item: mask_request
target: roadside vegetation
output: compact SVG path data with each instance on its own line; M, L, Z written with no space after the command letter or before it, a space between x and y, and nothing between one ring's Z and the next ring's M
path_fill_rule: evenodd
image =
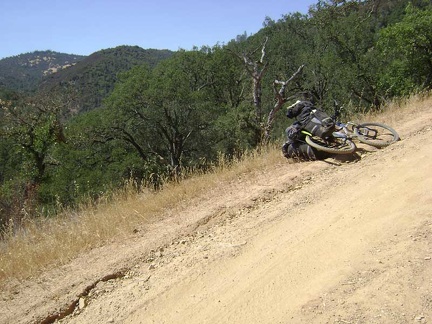
M0 284L12 279L21 280L53 266L64 264L81 253L107 243L122 239L133 234L134 230L138 230L148 222L156 221L188 205L193 201L197 201L202 196L206 196L211 189L217 186L224 186L228 183L236 180L240 177L250 176L264 168L287 162L281 158L279 147L270 146L259 151L254 151L244 154L241 159L233 161L224 160L223 157L209 170L205 174L200 171L192 172L184 179L177 182L166 183L160 191L145 189L138 193L135 186L132 182L127 182L123 188L112 192L102 197L96 202L92 200L72 210L64 210L55 217L47 218L28 218L17 228L10 227L4 230L0 246L2 252L0 256Z

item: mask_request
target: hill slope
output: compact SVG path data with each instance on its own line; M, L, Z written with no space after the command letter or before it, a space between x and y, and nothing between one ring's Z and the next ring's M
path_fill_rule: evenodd
M163 60L172 56L174 52L167 50L145 49L135 46L118 46L118 47L101 50L87 56L80 56L48 51L37 51L0 60L0 88L17 91L37 91L44 90L49 92L65 84L72 85L76 93L77 111L81 112L90 110L99 107L104 99L113 89L119 73L126 71L137 65L146 64L153 67Z
M222 183L205 196L197 198L196 204L180 208L158 221L137 230L133 237L93 251L81 257L64 267L46 272L42 277L10 286L8 291L2 291L0 301L0 323L51 322L60 315L72 314L62 319L64 323L396 323L424 323L432 321L432 200L430 195L432 162L432 99L398 116L393 116L390 122L400 133L402 140L388 148L378 151L363 146L362 157L357 163L315 162L289 164L281 158L281 164L245 176L232 183Z
M24 91L34 90L39 82L45 77L74 65L85 58L85 56L55 52L53 51L36 51L31 53L27 53L11 57L5 58L0 60L0 88L3 87L11 90Z
M174 52L167 50L163 50L143 49L137 46L118 46L118 47L102 50L94 53L84 59L77 64L69 68L50 75L43 80L41 84L41 89L52 89L64 84L73 84L74 88L77 92L78 108L79 112L87 111L95 108L100 107L103 99L113 90L119 74L128 70L137 65L146 64L153 68L159 62L172 56Z

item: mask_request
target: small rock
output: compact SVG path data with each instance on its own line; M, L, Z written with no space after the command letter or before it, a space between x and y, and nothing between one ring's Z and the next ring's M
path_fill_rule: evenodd
M431 260L431 257L429 256L427 257L425 257L424 260Z
M80 298L78 304L78 308L81 310L85 308L87 303L86 304L86 300L84 298Z

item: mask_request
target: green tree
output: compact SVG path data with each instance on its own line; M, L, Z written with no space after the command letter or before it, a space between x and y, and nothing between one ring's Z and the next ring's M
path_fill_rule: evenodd
M340 92L361 106L366 106L378 108L381 104L382 98L377 85L377 71L380 65L375 48L375 39L378 28L376 11L380 4L373 1L366 2L362 1L346 1L332 0L328 1L319 1L314 10L310 10L318 37L317 42L323 56L320 70L330 75L326 78L329 82L329 92ZM339 88L344 91L335 90Z
M14 143L26 157L26 167L24 171L28 179L35 185L39 184L43 181L47 164L55 163L50 154L51 148L57 143L65 141L62 122L60 118L61 113L64 109L64 102L58 98L38 97L24 100L15 105L4 103L2 105L5 126L3 128L4 136L11 139Z
M106 100L108 121L107 126L115 137L121 139L135 148L145 163L157 163L162 170L170 170L172 175L178 175L182 166L186 166L202 157L207 157L211 151L202 149L208 144L211 125L213 121L217 108L210 100L212 96L209 92L214 84L207 58L210 54L197 50L192 52L181 51L172 58L163 62L152 71L143 66L134 69L124 75L110 97Z
M406 10L406 14L402 20L381 30L378 45L381 50L382 57L388 64L385 70L381 70L381 87L391 95L407 95L416 90L432 88L432 7L430 6L422 10L409 5Z
M20 221L21 217L36 210L40 202L40 186L49 178L47 170L49 166L56 166L58 161L53 154L54 147L65 140L61 116L70 102L66 102L62 96L54 94L50 96L36 96L13 101L0 101L0 105L2 113L0 147L1 151L2 173L5 173L0 177L1 211L3 220L12 218L14 222Z
M77 116L68 122L65 128L65 134L68 143L60 143L54 146L51 153L57 160L57 165L48 165L46 180L39 186L40 203L47 208L54 209L59 205L72 207L76 206L84 200L96 199L113 189L121 187L125 181L135 176L134 168L140 160L135 153L118 140L111 138L104 137L102 130L105 116L102 108Z

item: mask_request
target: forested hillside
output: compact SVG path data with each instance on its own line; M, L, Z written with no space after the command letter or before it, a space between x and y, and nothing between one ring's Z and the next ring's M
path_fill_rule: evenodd
M31 53L27 53L7 58L0 60L0 89L5 89L19 91L30 91L34 90L44 77L60 71L74 65L85 58L85 56L61 53L50 51L36 51Z
M361 111L380 110L387 102L408 96L413 93L430 90L432 86L432 8L429 0L344 1L328 0L316 2L307 15L296 13L287 15L277 21L266 19L261 30L251 37L239 36L227 44L179 51L175 53L143 50L133 47L122 47L102 51L89 56L73 66L50 75L31 96L15 93L1 96L0 189L0 226L4 226L8 220L18 223L27 215L52 215L62 206L74 207L84 200L97 199L129 182L139 190L144 187L158 190L164 182L181 179L191 171L204 171L220 161L230 161L240 156L246 151L274 141L282 143L283 130L289 122L284 115L283 104L297 100L302 93L309 93L317 105L330 109L334 98L344 104L346 115Z
M67 84L70 91L74 92L76 104L76 112L81 112L91 110L100 106L103 99L113 90L118 74L138 65L147 64L152 68L159 62L173 55L172 51L166 50L144 49L137 46L119 46L115 48L106 49L96 52L87 57L83 56L76 56L49 51L43 52L38 51L0 60L0 88L10 96L12 92L50 92Z
M101 106L103 100L113 89L119 73L126 71L135 66L146 64L151 67L155 66L161 61L172 56L174 52L167 50L163 50L143 49L137 46L118 46L120 47L102 50L94 53L84 59L78 64L70 68L51 75L43 80L40 91L50 91L66 84L73 84L73 89L75 93L78 112L88 111Z

